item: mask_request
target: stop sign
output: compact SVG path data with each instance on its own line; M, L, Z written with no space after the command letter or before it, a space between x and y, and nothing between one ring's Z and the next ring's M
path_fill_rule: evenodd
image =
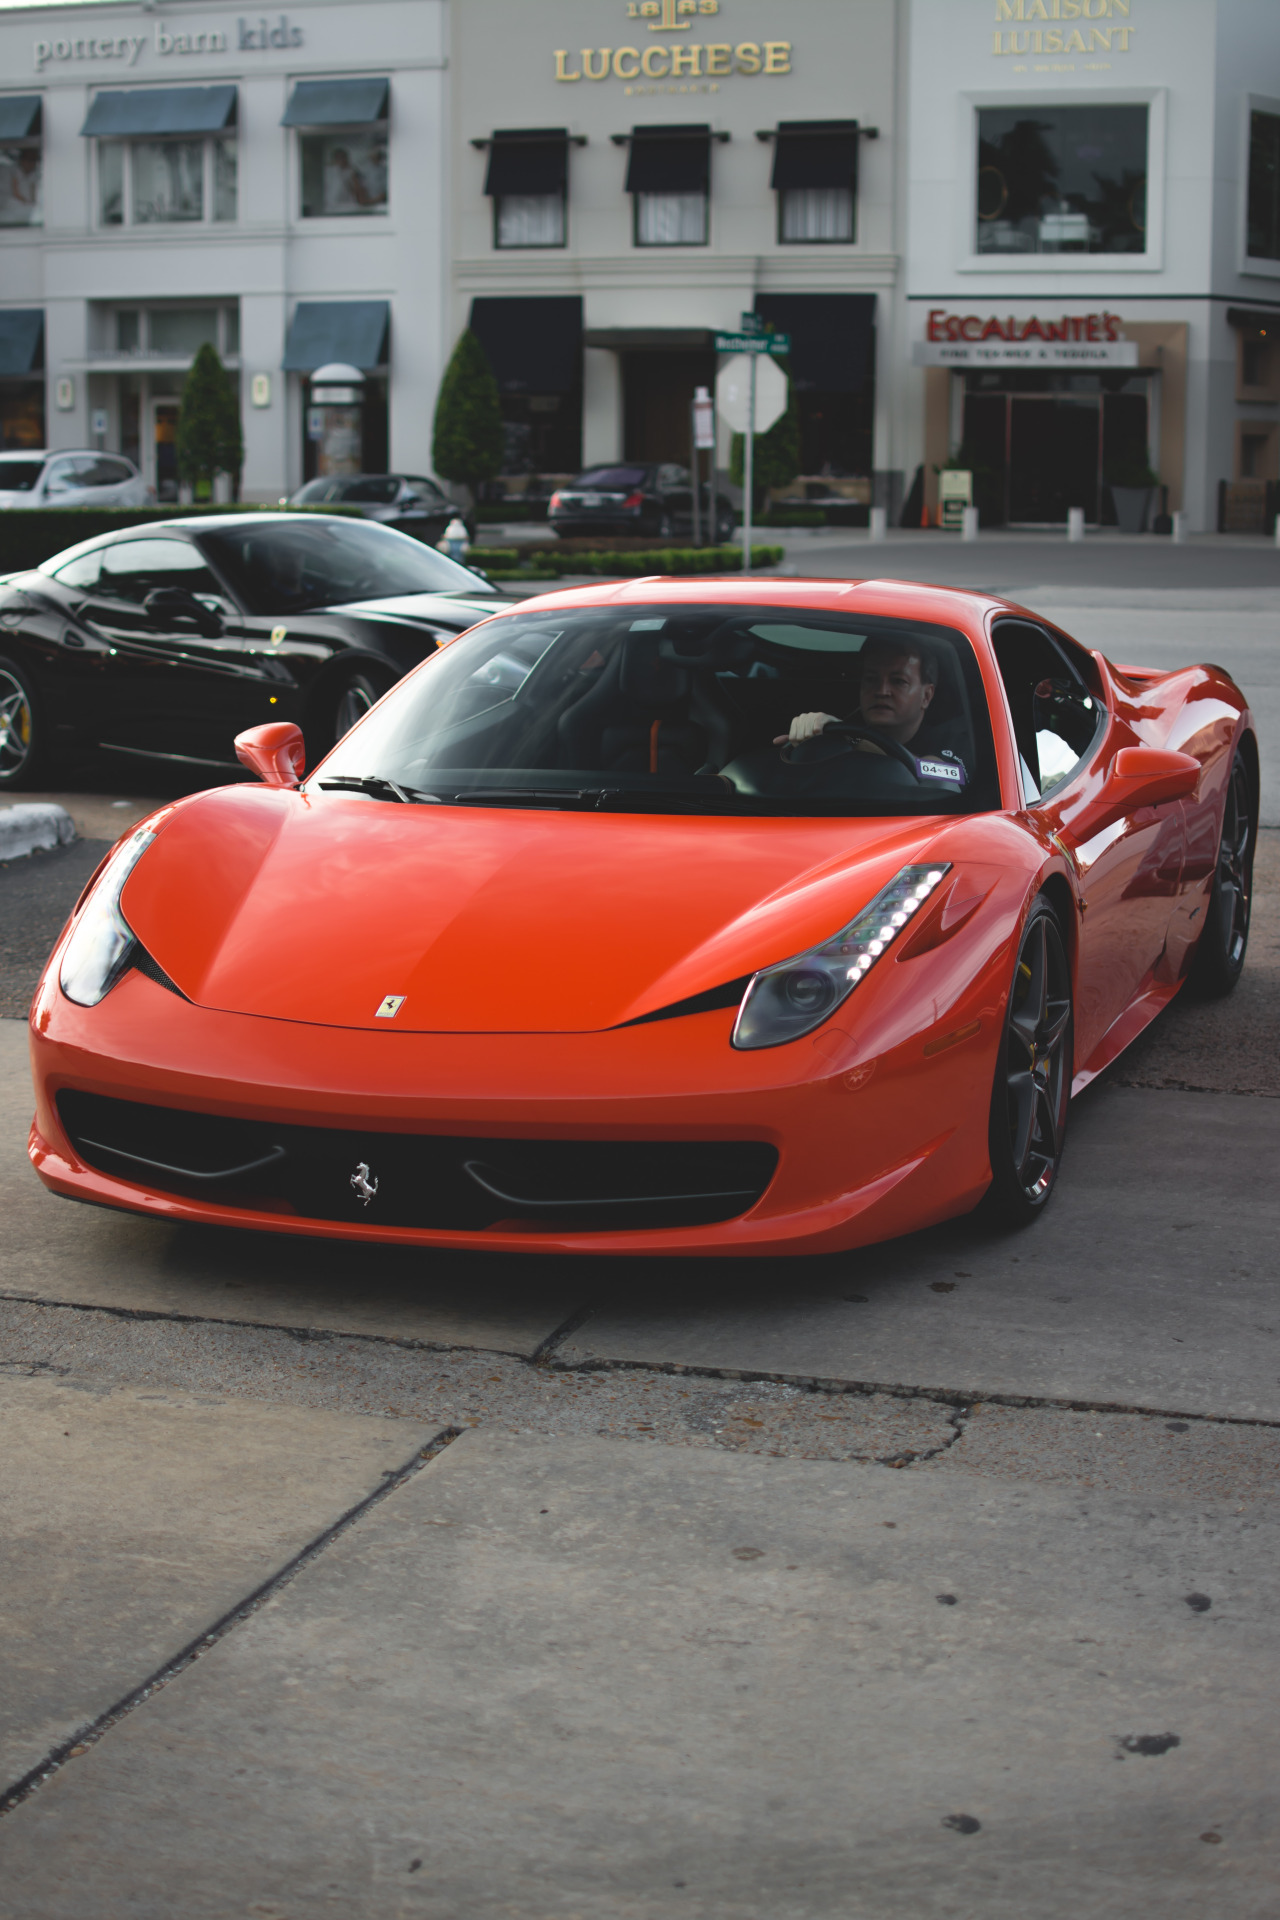
M716 382L716 396L719 415L735 433L746 433L751 359L756 361L756 398L754 431L758 435L766 431L781 417L787 407L788 385L786 376L771 355L763 354L750 356L743 354L730 357L719 370Z

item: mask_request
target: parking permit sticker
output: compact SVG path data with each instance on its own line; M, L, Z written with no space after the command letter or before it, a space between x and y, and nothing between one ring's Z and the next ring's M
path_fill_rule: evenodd
M917 765L921 779L941 780L958 788L965 786L966 780L964 768L960 762L951 760L929 759L917 759Z

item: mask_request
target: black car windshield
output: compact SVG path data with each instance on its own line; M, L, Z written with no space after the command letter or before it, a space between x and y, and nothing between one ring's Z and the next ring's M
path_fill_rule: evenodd
M305 485L291 498L295 504L315 505L337 499L343 482L340 478L330 476L315 479Z
M0 491L26 492L35 488L44 469L44 461L21 458L0 458Z
M295 520L271 520L260 524L242 523L200 533L199 543L250 611L266 615L293 613L357 600L427 593L490 593L494 591L476 574L407 535L371 520L299 517Z
M647 477L647 469L637 466L611 466L587 470L574 481L574 488L597 490L621 490L642 487Z
M851 815L954 814L998 808L999 792L991 730L977 659L965 636L950 628L817 610L705 604L682 606L605 606L500 616L451 644L346 736L323 766L321 778L377 776L413 793L473 804L696 812ZM797 715L832 716L819 738L779 747ZM906 715L885 718L886 681Z

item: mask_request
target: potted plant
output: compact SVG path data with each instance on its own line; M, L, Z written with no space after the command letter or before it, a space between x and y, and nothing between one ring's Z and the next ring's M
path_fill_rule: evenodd
M1145 461L1140 459L1128 459L1108 462L1104 477L1110 491L1119 529L1129 533L1145 532L1155 491L1159 483L1157 476Z

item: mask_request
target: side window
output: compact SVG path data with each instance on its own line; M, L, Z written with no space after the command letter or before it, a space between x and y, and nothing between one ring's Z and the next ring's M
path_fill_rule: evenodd
M1043 630L1018 621L998 622L993 634L993 644L1011 710L1028 803L1049 796L1069 778L1089 752L1106 716L1071 659Z
M46 494L51 496L70 491L83 484L79 476L82 463L72 459L63 459L51 464L46 478L45 489Z
M98 590L110 597L141 605L152 591L161 587L179 587L195 594L223 598L218 583L198 550L184 540L145 538L114 543L101 551L102 569Z
M93 477L88 484L97 485L118 485L126 483L134 478L132 469L121 460L104 457L95 461Z
M82 590L92 590L98 586L103 551L100 547L80 555L51 570L53 578L66 587Z

